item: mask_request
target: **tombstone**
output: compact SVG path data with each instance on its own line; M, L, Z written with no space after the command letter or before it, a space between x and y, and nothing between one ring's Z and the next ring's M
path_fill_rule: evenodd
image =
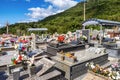
M72 32L68 31L67 33L69 38L70 37L72 36Z
M56 31L55 33L55 37L59 36L59 35Z
M80 38L80 36L81 30L76 30L76 37L79 38Z
M11 74L11 66L13 65L7 65L8 76L9 75Z
M13 80L19 80L20 76L20 68L16 68L14 69L13 69L12 73L13 71Z
M55 62L51 61L50 60L46 58L42 58L41 61L40 59L38 63L39 65L42 64L42 69L38 72L37 73L37 74L35 75L40 76L50 69L55 65Z
M85 29L83 30L82 31L82 35L86 36L88 40L88 43L90 43L90 30L89 29Z
M32 38L31 43L31 49L34 50L36 49L36 38L34 33L31 33Z
M35 75L36 71L36 66L28 66L28 72L30 77L33 77L31 76Z

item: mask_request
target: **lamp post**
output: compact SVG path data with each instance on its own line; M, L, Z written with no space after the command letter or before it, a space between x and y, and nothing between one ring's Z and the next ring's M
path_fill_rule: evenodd
M86 14L85 16L86 12L86 5L85 0L84 1L84 22L86 19Z

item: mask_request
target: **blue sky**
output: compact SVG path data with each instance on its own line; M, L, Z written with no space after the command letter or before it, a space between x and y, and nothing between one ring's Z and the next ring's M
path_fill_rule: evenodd
M80 3L80 0L0 0L0 27L6 24L7 20L9 23L10 24L12 24L20 22L29 22L36 21L42 19L43 19L48 16L50 15L54 15L55 14L63 11L71 7L76 5L79 1Z

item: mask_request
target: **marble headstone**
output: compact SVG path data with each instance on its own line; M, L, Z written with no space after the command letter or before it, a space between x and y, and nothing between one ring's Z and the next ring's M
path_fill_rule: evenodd
M88 44L90 41L90 30L89 29L85 29L83 30L82 31L82 35L86 36L88 40Z
M34 33L31 33L32 38L31 45L32 50L35 50L36 48L36 40L35 42L36 38Z

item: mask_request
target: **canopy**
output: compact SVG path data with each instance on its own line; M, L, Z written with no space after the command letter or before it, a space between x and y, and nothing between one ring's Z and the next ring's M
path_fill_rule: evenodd
M86 26L93 25L100 25L100 29L102 33L102 26L106 26L104 25L109 26L120 26L120 22L107 20L98 19L92 18L93 19L89 19L85 21L82 23L82 25L84 30ZM100 38L100 45L102 41L102 35ZM104 33L103 34L104 36Z
M49 29L45 28L28 28L28 31L47 31Z
M98 19L92 18L93 19L89 19L83 22L82 24L85 29L85 26L94 25L98 25L105 26L103 25L112 26L120 26L120 22L107 20Z

